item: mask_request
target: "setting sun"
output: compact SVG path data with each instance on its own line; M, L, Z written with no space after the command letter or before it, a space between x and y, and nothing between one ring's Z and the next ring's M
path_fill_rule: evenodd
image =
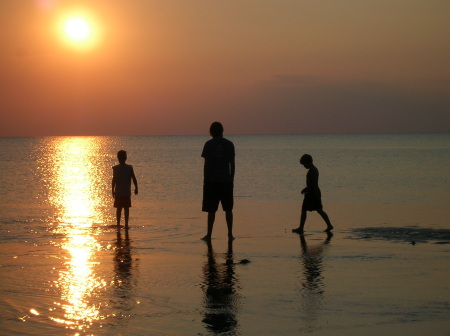
M61 40L66 46L79 51L89 51L98 46L100 39L101 24L98 18L89 9L76 9L74 10L68 10L59 17L57 29Z
M71 40L80 42L85 41L91 36L92 30L90 24L83 18L77 17L73 17L68 20L64 26L64 30L68 38Z

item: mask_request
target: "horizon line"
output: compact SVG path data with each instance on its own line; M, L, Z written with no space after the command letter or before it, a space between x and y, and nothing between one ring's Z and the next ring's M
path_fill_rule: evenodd
M225 133L223 137L230 136L277 136L310 135L377 135L400 134L443 134L450 133L450 131L401 131L399 132L331 132L291 133ZM182 136L211 136L207 133L202 134L133 134L135 135L127 134L118 135L96 134L75 134L59 135L55 134L51 135L0 135L0 138L33 138L56 137L147 137Z

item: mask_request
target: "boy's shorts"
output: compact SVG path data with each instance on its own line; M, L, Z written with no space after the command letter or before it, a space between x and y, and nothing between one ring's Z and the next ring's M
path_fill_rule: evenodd
M131 196L116 196L114 200L114 207L117 208L127 208L131 207Z
M234 203L233 196L233 189L234 185L230 182L231 183L204 183L203 190L203 196L202 211L207 212L215 212L218 210L219 202L221 202L223 211L232 211Z

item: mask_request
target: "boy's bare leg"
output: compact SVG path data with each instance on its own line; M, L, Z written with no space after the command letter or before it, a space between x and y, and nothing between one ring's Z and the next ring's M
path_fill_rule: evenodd
M125 228L128 229L129 215L129 208L127 207L125 208L124 209L125 224Z
M215 219L215 212L208 212L207 225L207 235L201 239L207 241L211 239L213 228L214 223Z
M230 209L230 211L226 211L226 220L228 231L228 236L229 240L234 240L234 237L232 232L233 228L233 213Z
M120 227L120 223L121 219L122 208L118 207L116 210L116 218L117 226Z
M329 232L329 231L333 230L333 227L330 221L328 216L323 210L319 210L318 212L324 220L325 221L327 225L327 230L326 228L325 232Z

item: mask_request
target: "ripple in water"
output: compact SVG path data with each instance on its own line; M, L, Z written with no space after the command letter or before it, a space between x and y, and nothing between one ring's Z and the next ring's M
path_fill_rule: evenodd
M450 244L450 229L439 229L425 228L414 226L409 227L373 227L352 229L352 233L356 236L351 237L358 239L381 240L385 240L397 242L401 242L416 243L414 242L426 243L431 242L435 244Z

